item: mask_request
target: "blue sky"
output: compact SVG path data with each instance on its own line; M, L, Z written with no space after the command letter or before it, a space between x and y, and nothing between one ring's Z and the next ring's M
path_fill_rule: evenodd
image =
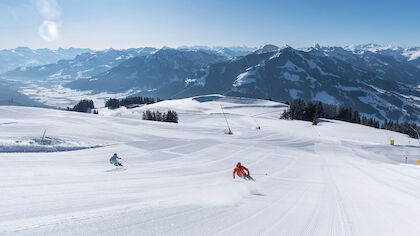
M158 47L165 46L175 47L183 45L214 45L230 46L237 45L258 46L269 43L279 45L289 44L294 47L310 46L316 43L323 45L343 45L369 43L388 44L406 46L420 46L420 1L345 1L271 0L147 0L3 0L0 3L0 48L13 48L19 46L27 46L32 48L87 47L98 49L111 48L124 48L150 46Z

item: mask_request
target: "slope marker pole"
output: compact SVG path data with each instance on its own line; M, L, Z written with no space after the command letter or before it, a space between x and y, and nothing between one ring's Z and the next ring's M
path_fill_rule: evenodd
M223 114L228 128L228 134L231 135L233 134L228 123L228 121L224 112L224 110L221 104L220 104L222 111Z
M46 130L45 128L42 138L41 143L43 146L44 137L45 139Z

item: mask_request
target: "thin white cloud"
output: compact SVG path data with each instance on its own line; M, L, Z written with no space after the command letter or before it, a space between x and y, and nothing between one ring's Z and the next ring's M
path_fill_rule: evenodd
M40 26L38 31L40 36L45 40L49 42L55 41L60 39L60 24L55 21L60 17L61 13L61 10L59 5L57 1L55 0L36 0L36 4L38 8L40 14L44 19L43 23Z

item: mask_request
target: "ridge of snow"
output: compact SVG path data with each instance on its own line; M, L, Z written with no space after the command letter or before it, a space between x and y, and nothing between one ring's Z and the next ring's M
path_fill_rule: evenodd
M403 55L408 58L408 61L410 61L418 59L420 56L420 49L416 50L410 51L407 49L405 49L402 55Z

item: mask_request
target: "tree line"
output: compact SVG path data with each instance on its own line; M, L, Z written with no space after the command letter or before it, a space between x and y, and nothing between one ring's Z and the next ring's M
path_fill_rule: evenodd
M122 99L115 99L111 98L107 101L105 106L112 108L117 108L121 106L127 106L133 104L150 104L161 101L158 97L157 99L146 97L129 97ZM148 110L143 112L142 119L147 120L167 122L178 123L178 114L174 110L170 110L167 112L162 113L159 111L152 111ZM98 112L95 108L93 100L83 99L76 104L73 108L67 106L67 110L71 111L82 112L91 112L93 109L93 114L98 114Z
M82 112L88 112L95 108L93 100L86 99L82 99L84 100L79 101L73 108L67 107L67 110L71 111ZM97 114L97 112L98 111L94 110L94 113Z
M171 110L170 110L166 113L162 113L158 111L152 111L148 110L144 112L143 113L142 119L145 120L159 121L166 122L178 123L178 115L175 111Z
M338 120L359 124L376 128L379 128L394 131L406 134L413 138L419 138L414 130L420 133L420 127L415 123L410 123L406 122L402 123L398 123L398 121L389 121L385 120L381 126L378 120L364 116L360 116L359 112L349 107L338 106L329 104L325 104L321 102L310 102L306 103L303 99L295 99L290 104L289 109L285 110L280 119L292 119L310 121L315 125L318 123L318 118L322 118Z
M150 97L135 96L133 97L128 97L121 99L119 99L111 98L106 101L105 106L106 107L113 109L119 108L119 107L123 106L127 106L137 104L153 104L153 103L162 101L161 99L157 98L157 99Z

